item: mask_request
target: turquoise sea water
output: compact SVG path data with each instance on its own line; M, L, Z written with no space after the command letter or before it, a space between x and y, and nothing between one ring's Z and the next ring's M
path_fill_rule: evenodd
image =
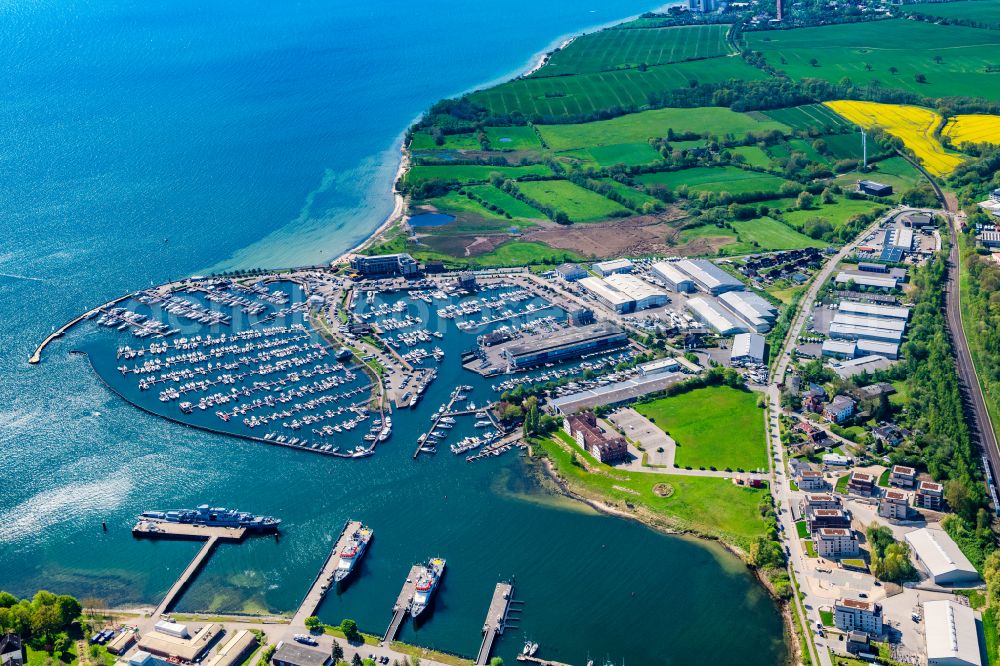
M388 184L396 166L398 135L431 102L517 70L559 35L642 11L649 5L632 1L588 6L574 1L479 3L236 2L0 2L0 56L6 64L0 131L0 539L0 586L22 595L43 587L123 604L157 601L196 550L195 544L134 541L127 529L140 509L217 503L284 517L283 536L220 549L181 602L181 609L288 611L296 606L346 517L364 518L379 532L360 580L320 609L328 622L350 614L367 630L382 631L408 564L434 553L450 558L439 606L426 624L405 629L403 639L463 653L473 652L495 578L516 573L526 606L524 628L556 658L581 664L587 652L650 665L741 655L747 663L775 664L785 652L777 613L740 564L712 546L658 535L637 525L592 513L540 492L516 456L472 466L449 455L415 463L403 442L365 461L337 461L184 428L137 411L99 383L85 358L67 353L84 342L78 335L54 344L39 367L25 362L41 337L82 310L137 288L221 266L278 266L322 261L362 239L389 212ZM515 635L500 645L506 657L520 646ZM447 395L446 379L434 388Z

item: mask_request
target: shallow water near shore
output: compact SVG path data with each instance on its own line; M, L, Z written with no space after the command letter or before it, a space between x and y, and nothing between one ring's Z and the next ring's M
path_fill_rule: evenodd
M709 658L724 664L736 653L747 664L778 664L785 654L780 618L768 598L739 562L713 545L665 536L545 494L516 454L471 465L447 452L413 462L410 436L400 433L371 459L340 461L187 428L139 411L100 384L85 356L68 354L87 342L76 333L50 347L39 367L25 361L44 335L82 311L126 292L215 267L291 265L321 261L351 246L370 232L392 207L386 189L396 166L399 133L431 102L521 68L558 35L645 10L645 2L585 6L566 0L465 5L456 13L452 3L243 3L43 2L4 5L0 52L11 66L6 115L0 116L0 151L4 164L0 260L0 587L24 596L42 588L101 598L113 605L157 602L198 549L193 543L134 540L128 530L139 510L214 503L283 517L282 536L221 546L177 607L182 610L289 612L299 603L347 517L366 520L377 537L356 581L319 610L326 622L353 616L364 630L381 633L409 564L433 554L448 557L448 572L433 611L421 626L405 625L402 640L472 655L496 578L515 574L525 609L522 628L553 659L582 664L588 655L645 664L680 664ZM428 404L442 403L458 376L433 384ZM508 662L522 642L515 630L499 646Z

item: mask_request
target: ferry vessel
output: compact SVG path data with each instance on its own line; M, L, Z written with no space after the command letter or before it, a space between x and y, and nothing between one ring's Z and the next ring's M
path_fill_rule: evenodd
M410 614L414 618L418 617L429 605L438 586L445 569L446 560L442 558L432 558L424 565L424 569L418 577L410 610Z
M373 530L367 526L362 524L352 535L351 540L345 548L340 552L338 564L334 576L334 582L340 582L346 578L351 574L357 563L364 555L370 541L373 536Z

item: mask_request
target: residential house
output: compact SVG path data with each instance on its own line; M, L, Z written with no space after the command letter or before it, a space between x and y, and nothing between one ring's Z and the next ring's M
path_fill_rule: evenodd
M798 474L797 484L800 490L808 491L809 490L821 490L825 488L826 483L822 473L818 471L805 469Z
M629 455L625 438L618 436L610 436L598 426L596 417L593 412L583 412L569 416L564 419L564 430L586 451L590 453L602 463L609 464L629 459Z
M827 436L825 432L808 421L800 421L794 426L794 430L803 433L811 442L816 443L825 440Z
M919 484L916 495L915 504L923 508L937 511L941 510L943 503L943 484L928 481L924 481Z
M870 495L875 487L876 477L872 474L856 470L851 473L848 485L849 492L865 495Z
M847 528L820 528L813 536L814 546L819 556L831 559L854 556L859 553L858 541L851 529Z
M894 465L891 470L889 481L890 485L905 488L913 488L916 482L916 470L912 467L900 465Z
M893 520L905 520L908 515L908 495L902 491L889 489L879 498L878 509L878 515Z
M837 601L834 606L834 617L835 625L844 632L863 631L871 635L880 636L883 631L883 617L881 605L871 601L844 598Z
M815 509L809 508L806 512L806 519L808 528L810 533L814 533L818 530L826 528L850 528L851 524L851 516L850 512L839 508L833 509Z
M887 446L897 446L903 442L905 437L905 431L892 424L888 424L877 427L872 430L873 436Z
M841 508L841 502L839 497L829 493L808 493L803 498L801 502L802 513L805 514L810 510L825 509L837 509Z
M823 410L823 416L830 421L838 424L842 423L851 417L854 413L856 402L852 399L843 395L836 395L826 406Z

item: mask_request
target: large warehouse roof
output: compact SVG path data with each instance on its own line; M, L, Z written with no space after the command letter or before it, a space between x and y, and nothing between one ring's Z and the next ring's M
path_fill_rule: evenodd
M703 290L714 292L729 290L742 289L744 285L741 281L707 260L692 260L684 259L675 263L676 267L688 275Z
M720 303L758 330L768 330L776 317L777 311L775 307L755 293L742 291L732 291L723 293L719 297Z
M752 333L742 333L734 336L731 352L731 359L750 358L761 363L764 358L765 342L765 338L760 335Z
M613 306L623 305L635 301L620 290L603 279L595 277L587 277L579 280L578 284L597 297L607 303Z
M870 275L842 272L835 277L835 282L839 284L845 284L853 281L855 283L859 285L888 289L895 289L898 282L896 278L884 276Z
M651 268L652 272L666 281L675 285L686 283L694 283L689 276L677 268L674 262L669 262L661 261L653 264Z
M905 320L909 318L910 310L908 307L896 306L888 306L850 301L842 301L839 305L839 312L859 315L901 319Z
M933 664L967 664L971 666L978 666L982 665L975 615L974 611L969 607L950 600L923 601L923 610L928 663Z
M904 538L909 543L918 559L938 583L959 580L978 579L978 573L975 568L947 533L940 529L922 528L905 534Z
M739 332L745 332L745 328L734 321L721 310L716 304L700 297L697 297L687 300L686 307L693 312L698 319L712 327L721 335L728 335Z
M903 331L896 331L868 326L862 326L833 323L830 327L829 332L832 337L839 337L851 339L860 339L865 338L869 339L893 342L898 342L902 340L903 335Z
M907 323L905 320L870 316L864 316L841 312L837 312L833 320L834 323L852 326L862 326L894 331L905 331Z
M605 281L612 286L636 301L645 301L649 299L660 300L665 302L668 297L667 293L642 279L636 276L627 274L614 274L607 277Z

